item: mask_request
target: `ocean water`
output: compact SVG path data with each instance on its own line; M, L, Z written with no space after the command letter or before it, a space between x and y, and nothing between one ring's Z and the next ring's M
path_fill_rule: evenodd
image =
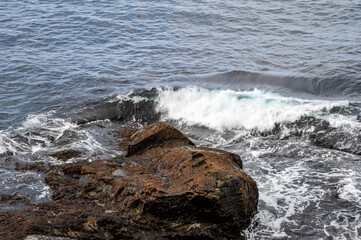
M187 134L196 144L224 149L239 154L244 162L244 169L257 183L260 191L259 210L250 227L241 233L250 239L361 239L361 3L357 1L304 1L300 0L288 1L89 1L35 1L0 1L0 194L21 196L34 204L51 200L51 191L44 181L44 174L32 171L15 171L16 165L41 161L64 164L48 155L66 149L81 150L82 154L76 161L84 158L92 160L124 154L117 149L117 141L110 134L122 125L130 122L142 125L158 121L170 122ZM0 202L1 211L27 207Z

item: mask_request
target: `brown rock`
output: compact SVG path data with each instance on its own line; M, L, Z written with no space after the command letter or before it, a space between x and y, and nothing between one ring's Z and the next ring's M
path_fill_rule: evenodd
M169 124L154 124L137 131L130 138L127 157L92 162L84 161L63 165L48 173L46 179L53 191L53 202L40 204L24 213L0 213L0 235L6 236L10 239L16 239L32 234L58 236L80 239L205 239L229 239L240 238L240 230L247 227L257 209L258 193L256 183L242 171L242 162L239 156L225 151L194 146L192 142Z
M74 150L69 149L71 150L66 150L50 154L49 155L49 156L57 158L57 159L65 161L72 158L76 158L80 156L81 154L81 152Z
M20 205L31 206L32 204L28 198L21 196L20 197L18 192L16 192L10 195L8 194L0 194L0 204L3 203L4 203L10 206L11 205Z
M179 224L189 226L220 228L224 234L235 234L241 229L247 227L257 208L258 194L256 183L241 170L240 159L237 155L227 152L214 149L202 148L191 146L179 146L181 147L159 148L150 149L139 156L130 157L125 163L124 170L132 177L121 177L122 182L116 184L121 186L120 198L125 200L121 201L120 207L129 205L131 218L154 217L165 220L167 228L177 231Z
M126 156L131 156L143 150L152 148L157 147L161 147L165 145L168 146L193 145L194 145L185 135L178 130L174 128L171 124L161 123L156 123L147 126L141 129L136 132L131 136L127 151Z

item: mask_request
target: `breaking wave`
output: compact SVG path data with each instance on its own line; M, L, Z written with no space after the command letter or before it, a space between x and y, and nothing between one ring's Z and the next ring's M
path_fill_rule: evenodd
M344 100L337 101L319 100L308 100L283 96L261 90L242 91L211 89L192 86L178 89L172 88L166 88L158 89L159 93L156 99L156 111L161 112L164 120L169 121L175 121L181 124L202 126L221 132L227 132L232 131L237 133L231 141L237 141L240 135L259 134L263 136L268 136L278 139L284 139L295 136L304 137L312 142L316 146L343 151L355 154L361 155L361 129L360 104L356 102L351 102Z
M277 123L289 122L293 122L299 119L303 116L322 116L329 112L336 107L340 108L349 106L349 101L335 101L305 100L294 98L283 97L279 95L259 90L247 91L219 90L213 90L197 87L187 87L178 90L168 89L161 90L157 99L157 110L165 113L164 116L169 119L182 121L188 124L197 124L219 130L239 129L243 128L248 130L252 129L256 129L260 131L265 131L273 129Z

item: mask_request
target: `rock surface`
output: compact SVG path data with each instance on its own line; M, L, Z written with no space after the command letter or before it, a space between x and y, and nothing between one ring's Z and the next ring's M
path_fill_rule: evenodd
M158 123L158 124L149 125L135 132L131 137L130 141L128 145L126 156L131 156L140 152L143 150L158 147L175 146L190 145L194 145L185 135L178 130L173 127L172 125L163 123L162 124Z
M70 159L79 157L81 154L81 152L73 150L66 150L64 151L58 152L51 154L49 154L49 156L57 158L57 159L65 161Z
M45 235L83 239L218 239L228 239L241 238L240 230L246 228L257 209L258 190L255 182L243 172L240 156L225 151L195 146L187 137L169 124L157 123L138 130L124 131L121 146L127 149L126 155L114 159L91 162L83 161L62 165L47 173L46 181L53 191L53 202L43 203L22 212L0 212L0 235L10 239L22 239L29 235Z
M42 235L31 235L27 236L24 240L74 240L74 239L63 237L46 236Z

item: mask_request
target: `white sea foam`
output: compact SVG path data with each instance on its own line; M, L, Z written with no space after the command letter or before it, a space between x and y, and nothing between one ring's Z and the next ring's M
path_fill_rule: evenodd
M297 223L293 220L294 216L300 214L308 207L310 203L318 203L325 192L316 186L311 187L308 183L305 182L301 183L306 170L302 165L302 161L279 172L271 172L267 177L267 182L259 185L260 194L259 199L268 207L265 209L261 209L257 216L260 221L265 226L264 231L276 238L288 236L285 232L285 224L290 225L297 225Z
M74 129L78 126L65 119L51 117L55 112L48 112L48 113L33 115L29 115L26 119L22 124L22 125L15 129L10 128L6 130L0 131L0 153L9 152L16 154L20 154L33 153L47 149L51 144L51 142L58 139L63 135L65 131Z
M328 166L332 164L345 162L345 156L351 157L357 160L357 157L346 153L338 152L337 155L331 151L320 149L314 149L310 152L303 152L298 154L297 161L287 158L286 161L282 160L281 153L287 155L287 149L294 150L289 143L282 147L269 147L252 151L248 150L248 160L258 167L267 170L263 173L258 171L251 176L256 180L259 188L260 199L259 211L254 220L258 225L257 231L251 230L243 231L248 239L260 239L272 237L276 239L288 236L287 229L291 229L298 234L303 232L302 228L310 228L306 231L312 232L313 225L319 225L324 227L324 234L332 237L336 239L360 239L359 230L361 226L360 219L360 200L361 196L360 185L360 176L359 171L353 168L344 168L339 166L327 169L315 167L309 167L318 164ZM319 219L315 218L309 218L310 211L323 212L326 210L331 212ZM344 208L341 209L330 204L330 201L334 201L336 205L341 201ZM279 155L275 158L265 158L267 152L272 156ZM279 161L282 165L275 164ZM337 200L331 200L335 196ZM293 162L291 165L289 161ZM303 221L302 225L299 224Z
M12 152L16 151L15 147L16 145L15 141L10 138L9 137L8 133L7 133L4 131L0 131L0 154L6 153L8 151Z
M128 94L124 95L119 95L115 97L117 98L113 99L112 99L108 102L123 101L131 101L135 103L138 103L145 100L149 100L149 99L139 96L132 96L134 93L134 91L130 91Z
M361 180L360 176L358 176L354 170L351 169L344 173L345 178L340 181L340 188L338 189L339 197L340 198L346 200L350 202L354 202L358 204L361 208L361 203L359 202L361 199L361 186L360 184Z
M357 116L346 116L338 114L334 114L330 115L321 117L328 121L333 127L347 127L353 129L357 128L361 128L361 122L357 121Z
M257 129L260 131L272 130L276 123L291 122L297 120L302 116L321 115L323 111L327 111L336 106L348 106L349 101L333 101L307 100L285 97L275 94L259 90L247 91L219 90L211 90L193 86L175 90L171 88L163 89L159 89L159 95L157 99L157 110L163 112L166 119L177 120L189 124L195 124L209 127L217 130L238 129Z
M1 174L0 183L0 192L7 194L13 194L17 192L22 196L27 197L25 196L31 195L35 197L32 200L33 203L38 203L48 201L51 199L51 195L50 188L45 183L42 175L38 173L30 171L25 172L7 171Z
M74 142L71 144L72 148L79 149L84 149L89 152L92 153L93 153L98 150L105 151L107 150L105 145L104 147L96 138L97 133L96 132L85 130L81 130L83 131L78 132L82 134L83 138L79 140Z
M97 152L105 152L106 150L104 144L98 141L103 141L97 132L93 131L89 128L82 128L66 119L53 117L54 112L48 112L48 113L33 115L29 115L25 121L17 128L0 131L0 154L3 153L10 152L15 155L32 154L43 151L59 151L64 149L81 149L90 154ZM72 138L64 137L64 134L70 134Z
M49 112L44 114L30 115L28 116L26 120L19 129L21 131L28 131L34 129L38 129L44 133L46 133L46 137L52 136L56 140L60 138L66 130L70 130L75 128L78 126L74 123L72 123L66 119L51 117L55 113L52 111ZM33 135L34 139L40 140L47 141L47 139L43 137L39 136L34 136Z

